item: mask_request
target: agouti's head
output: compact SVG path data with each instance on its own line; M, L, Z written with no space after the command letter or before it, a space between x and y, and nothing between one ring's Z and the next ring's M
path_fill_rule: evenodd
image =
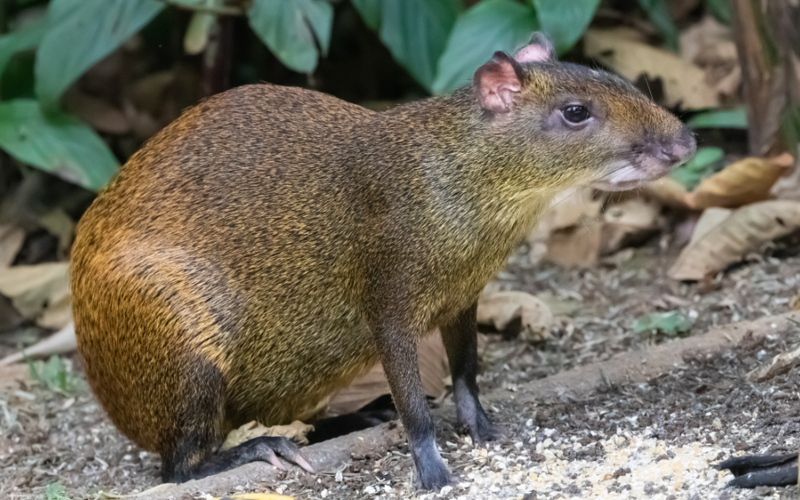
M554 59L552 44L543 35L536 33L530 43L511 56L499 51L475 73L473 84L474 94L484 112L485 131L516 151L522 163L536 168L531 178L549 188L578 184L591 185L610 190L623 190L666 175L674 165L686 162L695 154L696 141L690 130L668 111L652 102L629 82L613 74L579 65L559 62Z

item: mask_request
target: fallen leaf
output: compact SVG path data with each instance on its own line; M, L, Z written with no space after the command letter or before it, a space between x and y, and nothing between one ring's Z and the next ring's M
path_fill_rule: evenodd
M553 232L547 243L547 251L544 255L544 259L562 267L569 268L589 269L598 266L603 240L603 235L600 222L592 225L582 224Z
M792 369L800 364L800 348L788 352L779 354L773 358L768 365L761 366L748 373L748 379L753 382L762 382L783 374L787 373Z
M680 36L680 50L682 58L695 64L705 72L705 81L719 93L728 96L734 96L741 82L741 68L739 64L738 55L731 28L718 22L713 16L707 15L699 22L694 24L683 30Z
M790 171L783 177L777 180L771 189L770 194L771 197L776 199L800 201L800 164L795 160L794 166L790 168ZM800 149L799 147L797 153L797 158L800 158Z
M25 234L24 230L18 227L9 225L0 225L0 268L7 267L11 265L22 246L25 238Z
M521 337L530 342L537 342L546 340L550 335L549 328L553 321L553 316L547 304L534 296L524 292L514 291L492 293L481 297L478 302L477 315L477 324L490 325L502 332L507 329L513 320L520 318L522 328Z
M644 198L627 198L617 203L611 204L603 211L604 221L614 224L637 229L650 229L655 227L661 210L660 204Z
M688 192L685 186L676 180L670 177L665 177L652 182L645 187L645 191L661 203L672 208L685 209L690 208L686 200Z
M29 347L6 357L0 360L0 366L18 362L28 358L35 358L61 354L65 354L73 352L77 346L77 342L73 323L70 323L59 331Z
M686 199L690 206L697 209L704 209L710 207L718 207L733 208L768 199L770 194L770 190L777 180L786 173L793 163L792 156L786 153L773 159L747 158L729 165L721 171L701 181L698 187L688 194Z
M743 259L748 253L758 249L762 244L795 231L800 225L800 202L778 200L758 202L739 208L717 225L683 249L678 258L668 272L669 278L677 280L701 280L722 270L728 266Z
M549 209L543 214L534 230L528 239L530 243L547 241L553 232L577 225L581 220L598 218L605 200L605 196L594 196L594 190L590 188L570 188L558 194L552 201Z
M550 291L537 294L536 297L546 304L550 309L553 316L572 316L579 312L583 307L580 301L573 299L558 297Z
M665 98L664 105L668 107L680 106L684 109L694 109L716 107L719 103L717 92L706 81L706 74L702 69L672 53L643 43L634 31L627 28L619 28L610 30L589 29L584 38L584 53L586 57L593 58L630 80L635 82L642 74L651 79L662 79Z
M20 313L27 318L39 321L44 320L48 327L62 327L69 323L69 294L68 263L45 263L32 266L18 266L0 269L0 293L11 299L14 306Z
M634 324L634 329L635 333L652 332L659 332L669 336L676 336L680 333L685 333L691 329L691 322L684 316L676 311L661 313L654 313L646 315L637 319Z
M130 130L130 124L121 110L105 101L74 89L67 92L63 99L65 108L69 111L89 124L94 128L103 132L116 135L122 135L127 134Z
M256 437L266 436L275 437L284 437L292 440L300 444L308 444L306 434L314 429L313 425L309 425L299 421L295 421L288 425L279 425L267 427L255 421L252 421L233 430L229 433L220 449L223 451L234 447Z
M38 218L38 223L51 234L58 238L58 252L60 256L66 257L73 239L76 224L62 208L57 208L46 213Z
M700 217L694 226L694 229L688 243L690 245L707 235L709 231L710 231L719 225L733 213L733 210L724 208L713 207L703 211Z

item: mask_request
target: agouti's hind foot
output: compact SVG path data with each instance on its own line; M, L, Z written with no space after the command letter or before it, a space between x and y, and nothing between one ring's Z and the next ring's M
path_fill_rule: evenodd
M798 454L793 454L772 456L747 456L731 458L717 465L718 470L728 469L736 478L728 483L731 486L747 488L754 488L758 486L782 486L798 483Z
M298 466L311 473L315 472L308 460L304 457L296 445L286 438L261 436L244 442L228 450L221 452L198 467L191 475L193 480L205 477L229 470L254 461L267 461L277 468L285 470L285 467L278 458L278 456Z
M483 410L479 407L468 423L465 421L460 421L457 426L460 433L464 435L469 435L476 446L487 442L496 440L502 437L502 434L497 427L493 424Z

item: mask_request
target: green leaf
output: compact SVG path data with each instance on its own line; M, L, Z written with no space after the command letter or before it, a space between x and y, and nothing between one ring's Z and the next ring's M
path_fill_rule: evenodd
M351 2L359 13L366 26L373 30L378 30L381 22L381 6L382 4L380 0L351 0Z
M325 0L254 0L248 11L249 23L252 29L282 63L293 70L306 73L310 73L316 68L319 56L318 43L323 55L327 54L330 40L333 11L332 5Z
M686 317L676 311L662 313L652 313L639 318L634 324L634 329L635 333L652 332L661 333L672 336L687 332L691 329L692 324Z
M668 9L666 0L638 0L640 5L648 15L651 22L661 33L664 38L665 45L673 51L677 51L679 47L679 31L672 19Z
M448 40L444 52L439 59L437 76L433 84L433 91L437 94L449 92L470 82L475 71L483 64L489 60L495 51L504 51L511 52L528 41L532 33L540 28L534 8L509 0L486 0L475 5L458 18Z
M800 107L794 106L789 106L781 112L780 123L780 128L787 150L794 153L800 145Z
M459 0L354 0L353 3L368 26L379 31L380 38L392 54L395 60L407 69L417 81L430 91L434 82L438 62L460 10Z
M698 149L695 157L685 164L675 167L669 176L683 185L690 191L696 187L702 179L716 172L721 164L724 156L724 152L721 148L711 147L703 147Z
M730 1L728 0L705 0L706 9L720 22L727 25L731 24L732 17Z
M747 129L748 125L746 108L742 107L728 110L714 110L697 114L688 120L687 124L692 128L724 128Z
M44 500L70 500L69 496L67 495L65 487L59 482L55 482L47 485L45 489Z
M35 68L36 78L36 94L47 110L57 109L60 97L70 85L94 64L120 46L164 8L165 3L155 0L51 0L47 13L49 28L38 48Z
M0 76L2 76L8 63L15 54L27 50L31 50L37 47L47 31L47 24L46 20L43 16L42 18L23 26L16 30L0 37Z
M551 38L558 53L563 53L571 49L580 38L593 17L600 0L574 0L570 1L558 0L532 0L542 30Z
M60 112L44 115L37 101L30 99L17 99L0 103L0 147L18 160L51 173L92 190L97 190L106 184L119 167L117 161L104 142L87 126L74 117Z

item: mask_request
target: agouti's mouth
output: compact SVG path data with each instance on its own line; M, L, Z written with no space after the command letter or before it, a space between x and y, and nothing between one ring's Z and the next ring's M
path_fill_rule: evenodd
M667 175L674 166L684 163L694 155L696 145L692 136L688 134L687 144L675 143L667 146L657 143L648 145L647 147L637 148L636 154L628 160L620 160L607 165L603 174L593 183L594 187L609 191L620 191L634 188L646 182L654 181Z

